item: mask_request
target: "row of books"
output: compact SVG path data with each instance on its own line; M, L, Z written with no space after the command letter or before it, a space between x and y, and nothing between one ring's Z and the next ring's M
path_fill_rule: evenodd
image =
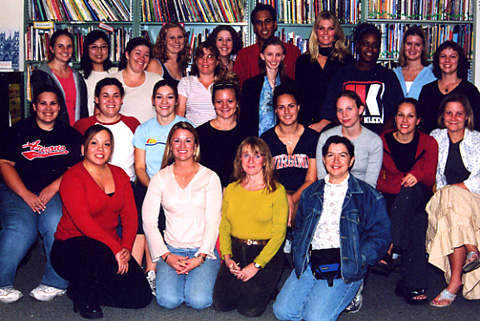
M429 54L429 58L433 58L433 55L437 47L445 41L450 40L458 43L463 49L468 59L472 59L473 55L473 27L471 24L457 25L446 24L442 25L424 26L427 37L427 50ZM378 24L382 32L382 45L380 57L383 58L393 58L398 59L401 47L404 30L408 29L408 25L402 24Z
M257 3L268 4L274 7L277 13L277 20L279 23L294 24L313 24L317 15L322 11L326 10L334 12L342 24L356 24L360 21L361 7L361 0L258 0Z
M40 21L54 20L57 21L131 21L130 0L29 0L28 4L29 16L31 20Z
M427 20L455 20L462 21L473 20L475 0L370 0L368 4L368 18L379 19L404 19Z
M227 23L238 22L244 22L245 4L245 0L141 0L142 16L142 21L149 22L223 22Z
M49 47L51 34L53 33L53 29L44 29L36 28L33 26L28 26L25 35L25 41L27 50L26 55L26 60L31 61L44 61L49 59ZM110 54L110 61L119 61L128 41L132 37L133 31L131 28L117 28L112 32L108 32L107 34L110 40L111 47ZM98 27L81 28L72 26L72 27L65 28L74 36L74 56L72 57L72 61L79 61L82 54L84 38L88 33L94 29L98 29Z

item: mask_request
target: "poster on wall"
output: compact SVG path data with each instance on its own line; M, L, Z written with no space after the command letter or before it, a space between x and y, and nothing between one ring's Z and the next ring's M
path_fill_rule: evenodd
M20 41L19 43L20 34L19 29L15 28L0 28L0 71L19 71L19 51Z

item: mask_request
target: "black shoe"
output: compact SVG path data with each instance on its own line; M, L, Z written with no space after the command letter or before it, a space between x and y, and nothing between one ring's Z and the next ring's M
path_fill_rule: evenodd
M103 312L101 308L98 304L87 304L76 302L74 302L74 312L76 313L80 313L81 316L86 319L96 319L103 318Z
M381 260L374 265L370 267L370 271L374 273L386 276L388 276L392 270L392 266L393 262L391 255L387 253ZM385 262L379 262L383 260Z
M425 304L428 302L428 298L420 299L415 299L413 298L420 295L424 295L426 291L426 289L414 289L406 287L402 280L398 280L395 290L395 294L400 297L403 297L408 304L412 305L416 305Z

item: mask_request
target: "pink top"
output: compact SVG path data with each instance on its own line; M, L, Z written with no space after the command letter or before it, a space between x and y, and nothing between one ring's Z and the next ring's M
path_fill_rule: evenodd
M73 126L75 122L75 114L76 98L77 94L76 91L75 82L72 71L71 69L68 78L63 78L54 73L56 77L59 81L62 87L65 94L65 100L69 117L69 121L71 126Z
M203 253L214 259L214 250L217 239L221 217L222 195L222 188L219 177L211 170L201 165L199 170L187 186L183 189L178 185L173 172L173 164L156 173L150 181L142 209L143 227L152 259L155 263L164 254L169 252L165 243L175 248L199 248L196 254ZM158 218L161 204L164 208L166 220L165 240L158 229Z

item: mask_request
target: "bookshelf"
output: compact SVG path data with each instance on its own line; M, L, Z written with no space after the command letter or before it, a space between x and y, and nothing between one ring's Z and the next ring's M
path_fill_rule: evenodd
M25 88L27 88L29 66L34 66L45 59L46 52L36 57L37 48L28 41L28 35L43 37L57 28L69 28L76 36L77 46L81 47L82 37L92 29L105 27L112 29L112 42L113 46L111 61L118 61L126 42L131 37L139 36L146 33L154 41L163 23L168 21L184 22L186 30L190 33L192 49L197 41L204 40L217 25L227 23L231 25L242 35L245 47L255 42L255 38L249 15L257 3L270 4L276 8L278 19L277 35L283 39L299 45L305 51L315 17L321 10L331 10L336 12L348 37L358 22L372 22L384 30L384 39L381 60L394 64L398 59L398 52L403 32L406 27L415 24L423 25L429 35L429 46L431 55L436 46L444 40L447 34L460 39L471 61L472 78L476 84L480 84L480 67L476 63L475 53L480 51L480 36L478 32L477 17L480 11L480 3L471 0L347 0L114 0L24 0L25 61ZM64 11L68 4L82 7L71 7L75 13L69 14ZM50 8L50 20L48 11L35 8L41 4ZM25 111L28 111L28 96L25 95ZM110 5L111 14L105 11L104 7ZM51 21L49 26L41 25L45 20ZM103 6L103 12L98 6L96 11L94 5ZM439 6L446 3L446 8ZM34 28L39 22L40 27ZM123 8L123 15L119 12Z

